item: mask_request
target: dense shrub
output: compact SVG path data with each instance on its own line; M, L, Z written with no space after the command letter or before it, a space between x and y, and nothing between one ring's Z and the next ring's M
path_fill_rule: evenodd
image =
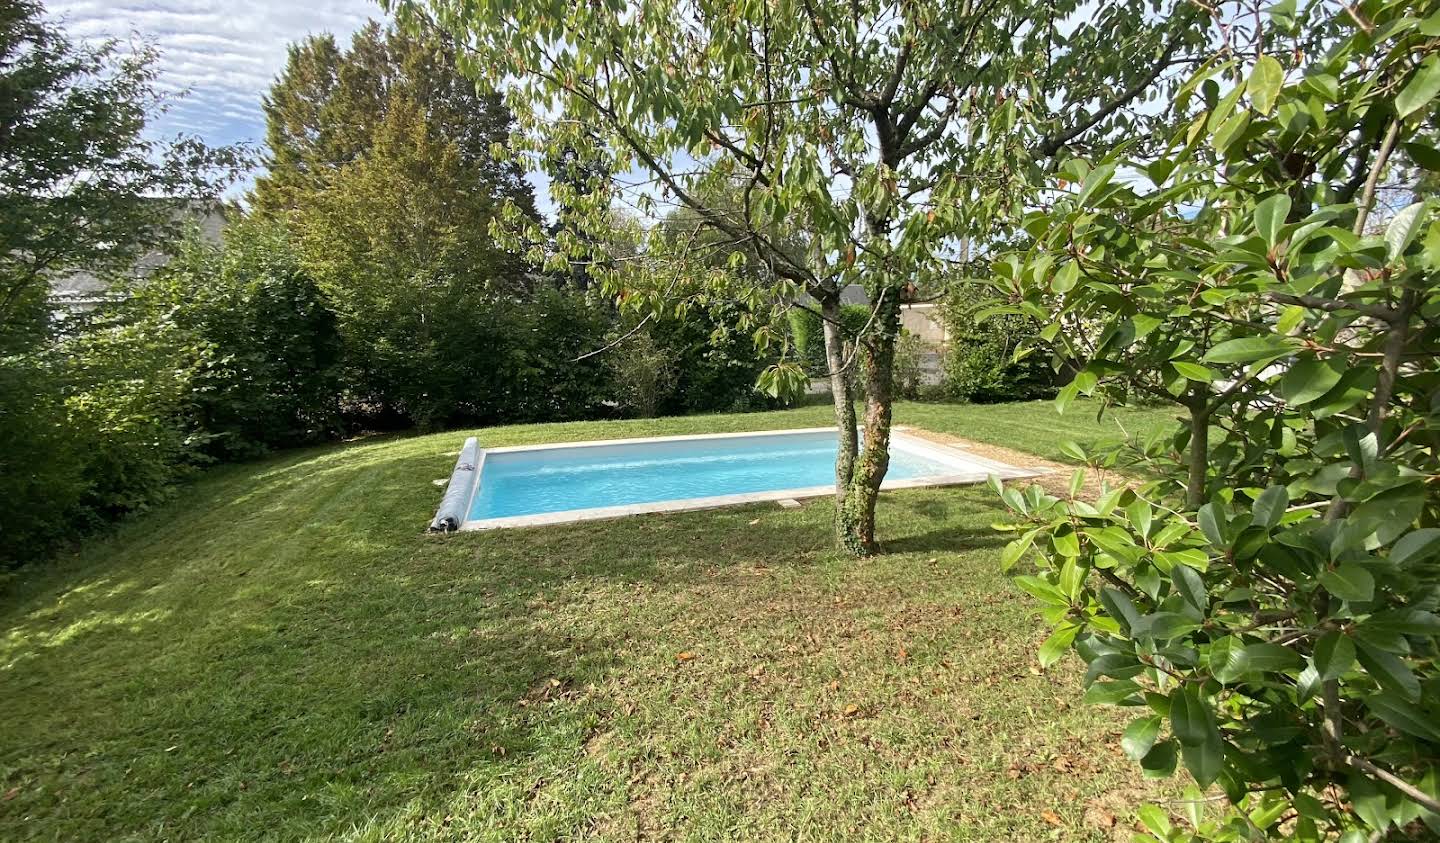
M648 329L634 330L633 326L622 331L617 329L615 335L607 340L618 344L603 354L606 367L616 387L616 402L624 414L647 418L658 415L662 403L673 391L677 370L677 361L671 350L659 344Z
M1053 397L1058 384L1048 348L1035 341L1037 329L1028 317L1007 314L978 318L988 303L982 294L961 289L952 295L939 309L948 335L948 344L943 363L942 394L949 399L985 403ZM1017 361L1013 356L1022 343L1030 349L1030 353Z
M740 306L732 302L719 302L708 308L692 311L687 318L659 320L652 329L653 339L672 356L676 364L673 390L660 404L662 414L685 414L703 412L741 411L773 407L775 400L757 391L754 386L760 374L773 360L767 355L757 353L751 333L737 328L742 315Z
M79 439L69 430L63 401L53 368L34 356L0 357L0 563L16 561L49 544L59 532L66 530L74 508L86 488Z
M825 355L823 324L822 316L812 310L795 307L790 310L788 316L792 342L808 372L814 377L825 377L829 368ZM846 338L854 337L862 331L871 318L871 307L860 304L842 305L841 320Z
M191 398L196 429L203 432L206 452L227 459L251 456L272 448L317 441L337 431L340 339L334 314L314 280L299 266L283 225L250 219L231 226L222 249L192 239L177 259L137 288L123 309L140 322L154 322L172 314L177 325L214 353L195 374Z
M193 392L198 373L215 358L212 347L179 325L174 309L132 318L129 306L99 316L82 330L64 340L58 348L67 427L83 457L84 487L76 517L86 527L148 506L169 496L174 482L203 460L203 446L209 437L195 425Z

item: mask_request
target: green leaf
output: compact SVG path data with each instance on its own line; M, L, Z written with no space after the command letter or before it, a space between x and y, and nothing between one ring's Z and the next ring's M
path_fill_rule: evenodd
M1137 762L1142 761L1149 753L1154 746L1157 739L1162 722L1162 718L1158 715L1151 715L1136 719L1126 728L1122 736L1121 743L1122 749L1128 757Z
M1268 197L1257 205L1254 212L1256 228L1266 245L1273 248L1277 242L1291 208L1291 199L1287 194L1277 193Z
M1177 689L1170 695L1171 705L1170 715L1172 728L1181 745L1186 767L1202 787L1208 786L1218 777L1223 765L1223 744L1211 709L1201 697L1197 688L1191 684Z
M1302 662L1301 657L1292 650L1277 644L1265 642L1245 646L1245 659L1248 666L1247 670L1265 673L1283 672L1298 668Z
M1322 360L1311 357L1306 357L1294 362L1282 377L1278 385L1277 392L1291 406L1303 406L1324 396L1339 383L1345 369L1343 364L1333 359Z
M1166 811L1153 804L1146 804L1137 809L1137 817L1145 828L1159 840L1169 840L1172 826Z
M1136 498L1125 510L1132 527L1137 534L1143 538L1148 535L1152 524L1153 511L1149 503L1142 498Z
M1403 608L1378 612L1360 624L1360 630L1381 635L1408 635L1434 637L1440 634L1440 617L1431 612L1410 608Z
M1440 172L1440 151L1426 143L1416 142L1404 143L1404 149L1412 161L1421 167L1432 172Z
M1181 750L1183 759L1187 769L1201 787L1208 787L1218 778L1223 770L1224 756L1224 746L1217 733L1214 740L1195 746L1182 745Z
M1063 294L1073 289L1078 281L1080 273L1079 264L1073 260L1068 260L1059 266L1051 280L1051 288L1054 292Z
M1202 616L1206 613L1209 607L1209 600L1202 577L1193 569L1184 565L1178 565L1171 572L1171 579L1176 592L1181 595L1182 599Z
M1008 572L1031 547L1037 531L1031 530L1006 545L1001 554L1001 560L1002 572Z
M1408 533L1397 540L1393 546L1389 555L1389 561L1396 565L1404 566L1426 561L1440 552L1440 528L1423 528Z
M1268 363L1290 354L1294 351L1294 346L1281 337L1273 335L1264 335L1233 339L1220 343L1209 350L1202 359L1214 363Z
M1337 631L1331 631L1322 636L1316 643L1313 655L1315 666L1321 680L1331 680L1338 679L1348 671L1355 661L1356 649L1353 640Z
M1119 622L1128 630L1133 629L1140 621L1140 616L1132 601L1123 593L1116 589L1109 587L1105 587L1100 591L1099 598L1109 616Z
M1079 544L1078 535L1072 526L1063 523L1051 536L1055 551L1062 556L1073 558L1079 556Z
M1113 682L1098 682L1088 688L1083 696L1083 701L1088 704L1103 705L1113 705L1127 700L1140 691L1139 685L1131 680L1122 680Z
M1046 639L1039 648L1038 657L1042 667L1048 667L1058 661L1070 647L1081 628L1075 624L1065 624L1060 627Z
M1371 711L1382 720L1391 726L1404 733L1440 744L1440 728L1432 716L1419 708L1389 693L1382 692L1369 697L1366 701Z
M1140 762L1145 778L1165 778L1173 775L1177 764L1177 742L1172 739L1167 739L1156 744Z
M1424 61L1395 99L1394 105L1399 116L1403 119L1428 104L1440 90L1440 59L1433 52Z
M1099 191L1109 183L1114 175L1116 168L1114 163L1107 163L1096 167L1087 176L1077 199L1077 203L1083 206Z
M1228 546L1224 536L1225 521L1223 511L1217 509L1213 502L1202 505L1197 513L1197 522L1202 532L1213 547L1224 550Z
M1319 575L1319 582L1333 595L1347 601L1362 602L1370 600L1374 593L1374 578L1368 571L1354 563L1346 562L1331 570L1326 570Z
M1247 92L1255 109L1262 114L1268 114L1272 111L1279 91L1283 83L1283 69L1279 61L1265 54L1258 59L1252 71L1246 87Z
M1399 211L1387 226L1384 238L1387 245L1387 259L1392 262L1404 253L1423 227L1426 202L1416 202Z
M1255 501L1252 509L1253 513L1253 525L1266 529L1271 528L1278 524L1289 505L1289 495L1286 486L1270 486L1262 492Z
M1215 372L1207 367L1199 364L1181 361L1171 361L1170 365L1174 367L1177 372L1189 380L1206 383L1212 382L1216 376Z
M1359 644L1357 656L1360 663L1372 677L1384 687L1402 695L1406 699L1413 702L1418 702L1421 695L1421 687L1418 679L1409 667L1400 657L1375 647L1362 640Z
M1184 615L1174 612L1157 612L1144 618L1144 631L1150 636L1159 641L1168 641L1188 634L1200 628L1200 622Z

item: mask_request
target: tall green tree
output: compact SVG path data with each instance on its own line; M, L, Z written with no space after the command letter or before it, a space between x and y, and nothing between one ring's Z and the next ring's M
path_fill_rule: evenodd
M755 0L721 4L688 0L562 4L489 0L397 0L403 16L416 25L430 16L467 46L466 70L507 92L534 151L586 145L616 174L641 174L628 198L645 208L673 202L688 207L723 237L749 251L777 283L759 294L775 306L787 306L807 291L824 317L837 423L837 530L840 543L856 555L876 552L875 505L889 462L893 362L903 290L937 285L958 237L988 233L1039 163L1067 148L1145 131L1131 109L1188 49L1206 39L1198 5L1121 1L1082 11L1078 3ZM874 310L847 360L839 315L839 289L852 282L865 285ZM677 306L668 283L640 284L622 265L604 279L610 292L648 296L658 310ZM792 360L769 371L761 382L776 392L803 384L803 369ZM845 375L856 364L865 370L863 446ZM809 233L806 253L793 255L767 233L778 223ZM573 216L599 229L618 188L590 195L594 213ZM773 319L756 327L762 345L778 338ZM659 242L649 244L650 254L685 259ZM719 207L706 197L740 196L735 208Z
M1005 487L1017 537L1002 553L1008 567L1035 549L1036 572L1016 578L1055 629L1039 650L1046 665L1073 648L1088 662L1086 699L1134 712L1120 745L1150 776L1164 777L1183 767L1195 783L1185 826L1154 805L1139 816L1156 840L1432 840L1440 831L1440 463L1440 212L1422 195L1397 212L1385 213L1376 198L1403 157L1440 172L1432 124L1440 105L1440 14L1431 2L1363 2L1352 5L1276 6L1230 51L1187 82L1170 105L1187 123L1158 154L1071 162L1048 202L1026 221L1034 246L995 265L1018 310L1051 320L1045 334L1084 366L1058 399L1062 407L1080 393L1109 401L1172 399L1185 422L1174 434L1110 453L1070 452L1103 468L1137 453L1154 482L1082 499L1082 472L1066 497ZM1126 169L1149 178L1120 179Z
M529 214L534 212L533 195L520 167L495 155L493 147L507 143L514 120L497 95L478 92L473 82L457 71L457 48L442 32L426 29L411 35L372 21L353 35L349 49L341 49L332 34L317 35L291 46L285 70L263 99L268 150L267 173L257 179L252 199L257 210L267 214L299 208L325 188L336 173L370 154L393 109L422 112L430 134L454 145L457 165L470 183L466 187L496 203L508 199ZM483 227L485 220L470 221Z
M155 51L147 47L123 53L114 41L91 45L74 42L33 0L16 0L0 5L0 355L30 347L42 336L48 317L49 278L56 273L83 270L102 275L131 269L138 254L174 238L178 229L177 207L190 198L215 199L228 181L248 167L245 154L234 148L210 149L195 139L157 140L145 135L146 124L164 107L166 97L156 84Z

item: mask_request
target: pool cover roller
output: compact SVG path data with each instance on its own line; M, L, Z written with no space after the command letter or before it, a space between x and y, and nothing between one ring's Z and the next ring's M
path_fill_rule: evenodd
M470 437L465 440L437 512L428 529L433 532L450 532L458 530L467 518L466 510L474 486L479 455L478 438Z

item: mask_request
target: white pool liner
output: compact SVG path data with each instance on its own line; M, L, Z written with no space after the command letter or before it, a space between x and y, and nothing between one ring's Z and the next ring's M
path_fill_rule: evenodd
M833 496L834 484L650 502L461 521L458 530L479 530L547 525L614 518L638 514L695 510L750 503ZM484 465L487 454L575 449L622 445L683 442L833 432L834 428L804 428L796 429L586 441L470 450L473 439L467 440L436 521L445 516L453 518L456 511L468 515L476 492L484 479ZM955 446L945 445L912 435L906 426L893 427L891 448L921 455L944 469L942 473L899 480L884 480L882 490L982 483L992 474L1006 480L1039 476L1046 471L1020 468L972 454Z

